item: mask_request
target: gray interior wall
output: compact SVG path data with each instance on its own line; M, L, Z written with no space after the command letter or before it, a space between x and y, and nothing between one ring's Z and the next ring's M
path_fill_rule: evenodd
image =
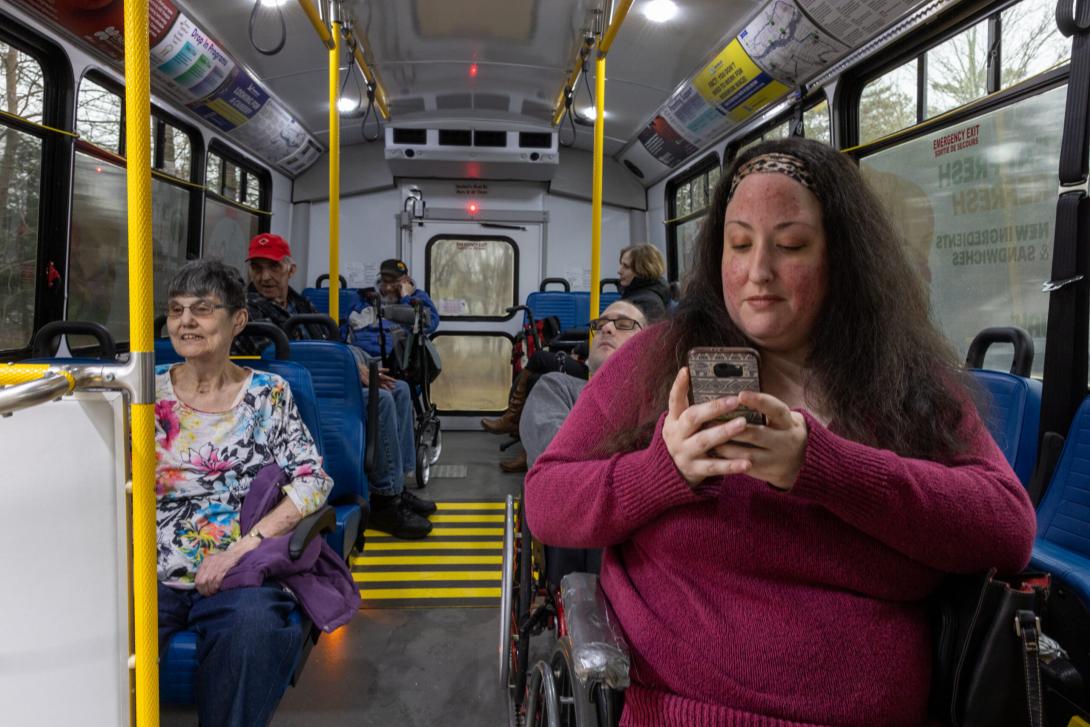
M401 207L401 197L398 189L389 189L380 192L342 197L340 204L340 234L339 257L340 272L354 288L374 284L363 276L363 266L369 263L373 265L396 255L397 231L396 216ZM306 275L310 285L317 276L329 272L329 248L328 243L329 201L309 202L308 238Z
M394 178L384 158L384 146L380 143L366 143L342 147L341 152L341 197L345 197L394 187ZM329 196L329 154L323 154L316 163L295 179L292 199L295 203L310 201L327 200Z
M550 184L549 193L590 201L592 197L593 165L593 154L584 150L572 148L561 148L558 168ZM604 160L603 173L603 204L642 210L647 210L647 200L644 188L630 172L613 159L608 157Z

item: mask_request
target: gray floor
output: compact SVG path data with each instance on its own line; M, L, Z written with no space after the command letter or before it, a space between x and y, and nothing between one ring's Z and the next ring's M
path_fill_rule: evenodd
M462 727L505 725L505 696L497 684L499 609L491 608L362 610L349 625L331 635L323 635L312 651L299 684L287 692L272 723L273 727L291 727L320 724L324 727L421 727L435 725ZM419 494L435 500L502 499L508 494L518 494L523 476L502 474L496 463L518 451L518 445L502 455L497 448L506 438L479 432L449 432L444 434L444 450L439 464L466 464L468 475L463 479L435 479ZM161 722L166 727L196 724L192 710L165 708Z

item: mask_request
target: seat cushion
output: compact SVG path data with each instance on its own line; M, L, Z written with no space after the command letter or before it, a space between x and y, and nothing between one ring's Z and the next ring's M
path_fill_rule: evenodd
M1054 579L1064 584L1077 593L1083 604L1090 608L1090 559L1050 542L1038 539L1034 546L1031 562L1031 568L1051 573Z

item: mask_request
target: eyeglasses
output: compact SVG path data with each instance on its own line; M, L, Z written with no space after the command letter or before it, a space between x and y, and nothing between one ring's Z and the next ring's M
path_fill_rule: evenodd
M195 318L207 318L213 315L216 310L228 308L228 306L214 303L210 301L202 299L188 305L184 305L174 302L169 303L167 307L167 317L173 319L181 317L187 308Z
M589 326L590 330L596 332L602 329L608 323L612 323L617 330L626 331L642 328L639 322L626 317L621 316L616 318L604 317L589 321Z

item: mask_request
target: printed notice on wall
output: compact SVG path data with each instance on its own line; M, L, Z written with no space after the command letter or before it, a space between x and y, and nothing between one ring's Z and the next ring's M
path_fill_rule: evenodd
M773 77L794 87L801 81L816 72L829 66L849 50L848 46L834 38L809 20L792 0L772 0L747 26L738 36L739 41L751 59Z
M853 47L860 45L893 23L913 7L922 3L899 0L855 0L851 2L839 2L835 0L798 0L801 9L826 31L845 43Z

